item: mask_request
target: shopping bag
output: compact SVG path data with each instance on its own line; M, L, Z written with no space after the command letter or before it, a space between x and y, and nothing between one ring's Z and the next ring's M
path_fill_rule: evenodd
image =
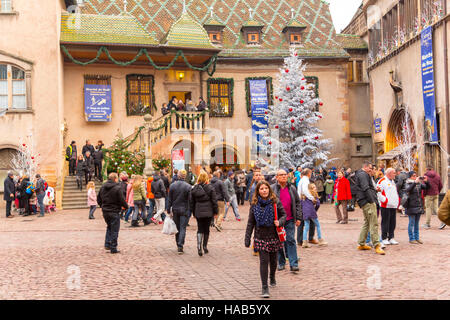
M278 235L280 242L285 242L286 240L286 232L284 227L276 227ZM278 220L277 213L277 205L275 202L274 206L275 220Z
M175 222L168 216L165 217L162 232L163 234L172 235L177 233L178 231Z

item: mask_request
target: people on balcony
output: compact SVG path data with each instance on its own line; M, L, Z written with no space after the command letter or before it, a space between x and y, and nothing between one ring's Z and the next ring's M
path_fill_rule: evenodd
M199 104L197 106L197 111L201 112L205 110L206 108L206 104L202 97L200 97L199 100Z
M170 111L167 105L167 103L163 103L162 105L161 112L162 110L162 114L163 116L169 113L170 113Z

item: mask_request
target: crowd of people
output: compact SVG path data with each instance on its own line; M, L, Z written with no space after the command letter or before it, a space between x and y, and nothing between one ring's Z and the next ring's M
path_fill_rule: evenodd
M419 229L420 215L426 214L425 228L429 228L432 214L438 213L438 196L443 186L439 175L429 166L424 176L419 176L413 171L406 172L401 168L375 167L372 163L365 161L361 169L354 172L348 168L337 169L333 167L328 171L324 169L297 168L283 169L265 174L258 168L247 170L233 168L224 172L217 166L214 171L205 167L197 177L191 170L175 170L170 178L167 170L160 170L148 176L111 173L97 195L91 175L84 174L88 195L89 219L93 219L97 206L101 207L107 226L104 247L112 253L118 253L118 238L121 218L132 227L139 227L141 222L145 225L162 224L168 216L176 225L175 243L179 254L183 254L187 226L192 215L197 220L197 249L199 257L209 253L208 245L211 227L222 233L229 208L233 210L236 221L243 221L238 209L249 200L250 207L245 236L245 247L252 248L252 254L259 257L262 288L262 297L270 297L269 286L276 286L276 271L283 271L289 262L290 271L295 274L299 271L298 245L306 249L312 245L327 246L321 226L318 212L322 203L332 203L335 208L337 224L349 224L348 211L354 211L356 202L362 210L364 219L358 240L357 250L375 250L376 254L384 255L386 246L400 244L394 238L397 212L409 217L408 231L409 243L413 245L422 244ZM30 214L29 202L35 193L42 217L45 210L42 200L50 189L39 174L33 183L26 176L17 181L11 173L5 181L5 197L8 218L12 200L21 199L18 206L24 209L24 214ZM74 141L67 155L68 162L80 158L72 167L72 173L79 163L88 163L93 148L87 140L81 155L76 154L76 145ZM450 194L448 192L439 210L450 211ZM101 151L102 145L100 140L96 149ZM378 220L381 214L381 234ZM28 189L33 189L31 196Z
M163 103L161 110L162 111L162 115L165 115L169 113L173 110L178 111L203 111L207 108L206 103L203 99L204 98L200 97L197 106L196 106L192 100L188 99L186 99L185 103L180 99L179 98L178 100L176 96L173 96L170 101L169 103Z

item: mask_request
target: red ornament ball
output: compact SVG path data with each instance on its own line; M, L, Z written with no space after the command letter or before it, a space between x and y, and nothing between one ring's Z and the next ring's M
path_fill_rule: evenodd
M278 129L280 127L277 125L276 124L275 129Z
M315 140L318 140L320 138L317 136L316 135Z
M304 100L300 100L300 103L303 104L304 102Z
M292 126L291 129L293 132L295 129L295 127Z
M31 158L32 159L34 159L33 155Z
M285 72L288 73L289 73L289 69L286 69Z
M322 106L323 106L323 102L320 102L319 105Z
M303 81L305 81L305 78L300 79Z
M273 143L270 141L267 143L270 145Z
M304 121L304 118L301 118L300 121Z
M293 108L289 108L289 111L292 112L293 110Z
M322 119L322 116L319 115L318 117L321 119Z
M301 86L301 90L304 90L306 88L303 86Z
M290 91L290 87L287 87L286 90L289 91Z
M266 110L265 112L266 116L268 113Z
M302 141L305 143L308 141L305 139Z
M278 96L275 96L275 99L278 100Z
M295 52L294 56L298 56L297 52L296 54Z
M293 119L291 119L291 123L294 123L296 121Z
M281 102L284 100L281 98L278 100Z
M24 148L26 145L27 144L23 144Z

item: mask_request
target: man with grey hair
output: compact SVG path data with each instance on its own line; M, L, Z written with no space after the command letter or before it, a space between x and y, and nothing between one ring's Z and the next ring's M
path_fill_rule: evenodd
M396 171L392 168L385 169L385 176L378 181L376 190L381 209L381 221L382 243L385 245L397 245L398 243L394 238L394 232L396 225L396 211L400 203L400 199L397 190L396 185L394 180L396 175Z
M178 176L178 180L171 184L168 195L168 202L167 213L171 216L175 223L178 231L175 236L176 243L178 248L178 254L183 254L183 248L185 240L187 223L189 219L188 214L188 205L189 197L192 186L185 181L187 173L185 169L179 171Z
M36 187L35 191L37 199L40 209L40 217L43 217L45 213L45 206L43 202L45 195L45 181L42 179L40 174L36 174Z
M4 182L4 199L6 202L6 218L11 218L15 217L11 214L11 209L12 201L14 201L15 197L15 189L14 176L12 172L8 172L8 176L6 178Z

